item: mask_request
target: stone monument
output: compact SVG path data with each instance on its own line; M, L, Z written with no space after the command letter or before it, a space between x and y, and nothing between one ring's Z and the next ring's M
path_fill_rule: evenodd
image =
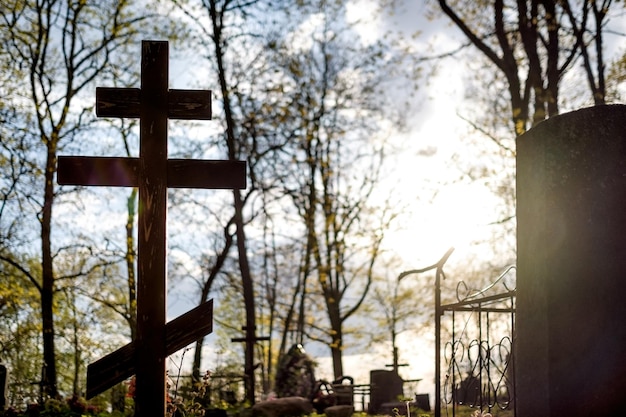
M550 118L517 139L517 228L518 252L515 366L517 417L582 416L617 416L626 412L626 272L626 105L610 105L593 107Z

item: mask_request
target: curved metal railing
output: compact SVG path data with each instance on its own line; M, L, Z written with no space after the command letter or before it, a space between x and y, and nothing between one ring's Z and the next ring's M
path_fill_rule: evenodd
M452 411L452 416L456 415L456 406L463 405L490 412L496 409L513 409L515 392L513 362L516 289L506 281L516 266L509 266L490 284L478 291L471 291L463 281L457 284L457 302L440 306L441 312L450 321L451 337L444 347L443 352L445 364L445 378L442 382L444 392L441 399L446 405L446 411Z
M422 273L435 269L435 417L441 417L441 405L446 404L446 415L450 409L455 416L457 406L464 405L477 408L482 412L497 409L513 409L515 393L513 361L516 287L509 284L508 279L516 268L514 265L508 267L490 284L479 290L473 290L462 280L456 286L456 303L441 304L441 280L446 278L443 267L455 248L450 248L438 262L425 268L411 270L403 272L398 276L398 282L409 275ZM450 321L449 326L451 336L442 349L441 339L442 325L442 318ZM441 377L442 366L441 361L442 355L445 361L445 379Z

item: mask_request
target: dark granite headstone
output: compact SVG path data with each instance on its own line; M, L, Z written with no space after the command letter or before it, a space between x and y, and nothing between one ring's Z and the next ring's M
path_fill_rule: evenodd
M518 250L515 370L517 417L554 416L613 416L626 414L626 105L612 105L589 108L551 118L517 139L517 230Z
M403 381L396 371L390 370L372 370L370 373L370 384L371 388L370 397L370 401L368 409L368 414L380 414L380 409L383 403L397 402L399 398L403 396Z

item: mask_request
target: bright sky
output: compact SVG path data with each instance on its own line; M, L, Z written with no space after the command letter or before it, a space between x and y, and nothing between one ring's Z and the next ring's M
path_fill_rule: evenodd
M486 206L490 201L490 196L485 188L479 184L465 185L456 180L462 174L452 165L451 158L464 147L461 141L464 125L456 115L456 105L461 99L463 90L460 78L449 69L442 69L437 77L428 84L428 98L417 111L413 121L413 130L400 139L406 144L408 152L401 153L397 171L400 188L406 196L406 204L411 204L403 219L405 228L392 239L393 246L404 259L429 263L438 260L449 247L466 245L480 234L480 228L492 221L491 212Z
M445 65L438 68L434 76L423 83L409 123L411 130L395 139L403 151L396 164L397 168L392 183L399 184L398 191L409 208L401 219L402 230L393 233L387 243L387 248L401 256L406 262L404 268L414 268L437 261L449 247L456 247L455 257L462 257L472 241L483 239L488 232L488 224L494 221L493 207L495 200L483 183L466 184L458 180L463 174L453 161L454 156L469 157L473 151L466 139L467 124L458 116L465 93L460 66ZM406 2L406 11L390 18L394 23L379 20L363 26L361 32L366 42L382 33L383 27L392 27L410 34L419 30L421 35L413 39L414 47L419 53L429 54L430 42L436 41L438 52L454 50L459 41L445 20L431 21L425 18L426 4ZM354 11L354 20L366 19L373 4L371 0L356 0L350 10ZM371 25L378 25L380 29L371 29Z

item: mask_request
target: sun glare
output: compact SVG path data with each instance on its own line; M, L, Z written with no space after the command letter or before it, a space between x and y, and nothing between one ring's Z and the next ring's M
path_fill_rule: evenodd
M492 209L493 197L485 188L478 184L454 184L443 187L433 202L428 204L416 203L413 209L405 213L401 222L402 229L392 233L389 237L389 248L405 261L411 264L423 262L428 264L436 262L451 246L462 252L474 242L485 239L489 232L489 223L493 221Z

